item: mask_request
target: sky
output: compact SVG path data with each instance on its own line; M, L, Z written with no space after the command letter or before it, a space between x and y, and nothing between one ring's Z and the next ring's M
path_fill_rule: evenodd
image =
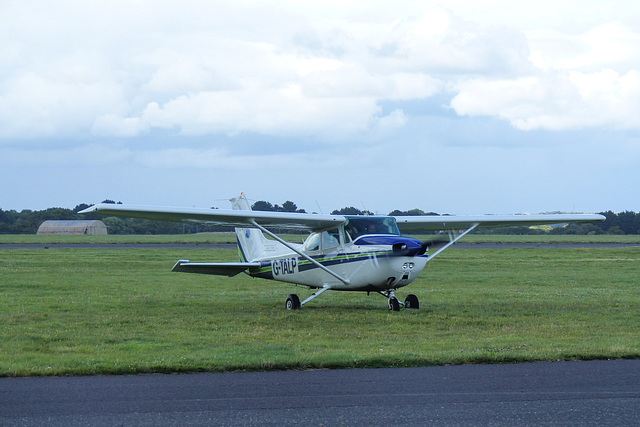
M232 0L228 1L98 0L59 1L0 0L0 209L22 211L98 203L106 199L144 205L231 208L228 199L244 192L251 201L266 200L278 205L290 200L306 211L326 213L349 205L384 215L394 209L414 209L453 214L493 214L640 210L640 1L469 1Z

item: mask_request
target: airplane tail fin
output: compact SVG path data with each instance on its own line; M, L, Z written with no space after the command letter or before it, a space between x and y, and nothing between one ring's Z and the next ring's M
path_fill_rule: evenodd
M241 262L251 262L265 255L265 247L270 243L263 234L262 231L256 228L235 228L237 240L240 259ZM232 206L234 210L251 210L251 207L243 192L241 195L231 199Z

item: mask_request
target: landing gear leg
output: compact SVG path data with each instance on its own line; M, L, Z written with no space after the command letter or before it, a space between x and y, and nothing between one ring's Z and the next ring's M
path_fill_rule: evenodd
M392 289L385 292L383 291L378 291L380 294L388 298L388 302L389 310L392 311L398 311L400 310L400 306L402 305L395 296L394 291L393 289Z
M312 300L331 288L328 286L324 286L318 290L305 300L301 302L297 295L293 294L289 295L286 300L285 307L288 310L296 310L301 308L301 306Z

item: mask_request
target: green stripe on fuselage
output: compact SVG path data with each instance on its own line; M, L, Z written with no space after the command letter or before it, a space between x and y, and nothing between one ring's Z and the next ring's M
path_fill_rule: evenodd
M375 251L377 252L354 253L328 257L326 255L311 257L322 265L333 265L333 264L346 262L347 263L360 261L380 256L386 256L392 254L394 251ZM310 261L301 257L298 257L298 271L307 271L314 268L320 268ZM272 259L269 264L257 270L254 274L263 274L271 272L273 268ZM278 260L280 258L274 258L274 260Z

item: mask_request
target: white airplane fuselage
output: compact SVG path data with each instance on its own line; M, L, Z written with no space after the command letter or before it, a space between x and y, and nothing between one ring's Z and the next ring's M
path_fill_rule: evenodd
M358 244L359 241L382 240L395 244L417 240L399 236L362 236L354 242L345 244L333 250L317 254L310 251L307 255L346 280L346 283L329 274L318 266L293 251L253 260L261 264L260 268L253 268L248 271L250 276L308 286L312 288L329 287L333 290L356 291L379 291L399 288L409 285L425 268L428 258L427 254L408 256L403 256L394 251L393 244ZM297 245L298 251L304 251L304 245Z

